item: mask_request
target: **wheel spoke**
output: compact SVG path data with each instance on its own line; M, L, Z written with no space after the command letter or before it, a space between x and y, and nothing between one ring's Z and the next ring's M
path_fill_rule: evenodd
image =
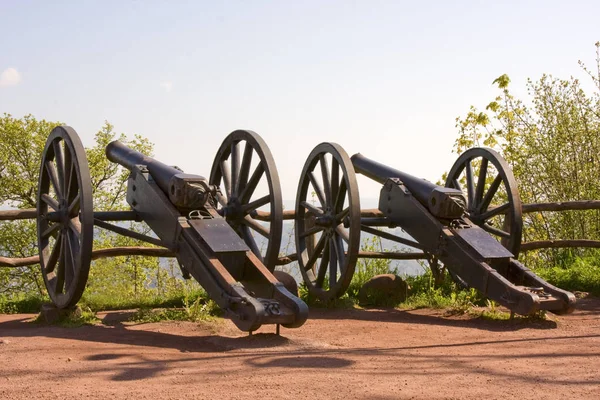
M478 212L481 213L487 210L500 185L502 182L502 178L499 173L494 179L490 187L483 198L481 203L478 208Z
M486 221L492 217L497 216L495 215L505 214L506 212L510 207L510 203L505 203L500 206L496 207L495 207L482 214L474 216L479 220L484 221Z
M334 211L340 209L344 206L347 190L346 180L342 179L339 187L334 206Z
M77 174L74 163L71 163L68 169L69 171L67 175L68 176L67 181L67 193L64 195L68 202L72 202L74 196L79 194L79 186L77 178Z
M55 268L60 255L61 244L62 240L62 235L58 235L47 261L46 260L45 267L45 273L48 274L54 271Z
M242 221L243 224L247 225L247 226L263 236L268 239L269 237L269 229L253 219L248 215L246 215Z
M221 193L223 192L218 191L216 195L217 199L217 200L222 207L226 207L227 205L227 198L226 194Z
M319 154L319 161L321 169L322 179L324 190L326 205L325 203L326 208L333 206L332 202L331 187L331 179L328 164L324 154Z
M309 179L313 187L315 193L321 204L321 205L324 209L327 208L327 205L324 193L315 176L314 175L313 171L309 171L308 174Z
M337 282L337 273L338 269L337 262L338 262L337 257L337 253L335 250L335 242L332 236L329 240L330 246L329 244L330 251L329 274L329 286L331 290Z
M42 232L41 237L42 239L46 239L55 233L61 226L59 223L55 223L48 226L47 229Z
M341 236L337 235L334 235L332 241L333 239L333 242L339 265L339 269L341 274L343 274L345 269L345 254L342 240Z
M337 211L337 198L339 190L340 184L339 178L340 168L338 160L334 157L332 157L331 180L331 198L333 202L332 207L333 212Z
M307 209L317 215L323 215L324 213L325 212L321 209L317 207L306 201L302 201L300 204Z
M487 158L482 158L477 184L475 195L474 210L478 207L482 200L486 181L488 162Z
M62 193L64 193L65 185L65 167L64 150L62 145L61 147L60 141L56 140L53 142L53 146L55 155L56 166L58 174L58 180Z
M254 255L258 257L261 262L264 262L264 259L250 230L247 225L243 225L241 226L242 232L242 236L243 238L245 243L247 244Z
M307 271L311 269L319 257L321 252L323 252L323 249L327 241L327 239L326 235L321 235L317 244L313 250L312 254L309 258L305 266L304 267Z
M77 195L69 205L68 208L68 214L71 218L77 216L79 212L80 208L80 194L78 193Z
M474 209L476 205L474 196L475 190L473 179L473 171L472 166L470 160L467 160L465 164L466 184L467 185L468 209Z
M494 235L509 239L511 237L510 233L494 227L486 223L485 223L481 225L481 228L490 233L494 234Z
M328 268L329 260L330 246L327 240L325 246L321 259L321 261L318 268L316 281L315 284L318 287L322 288L324 283L325 278Z
M253 149L249 142L246 142L243 156L240 169L239 182L239 186L236 193L241 193L247 184L251 165L253 153Z
M456 189L460 190L462 193L462 187L458 179L456 178L452 180L455 190Z
M81 224L78 217L74 217L69 220L69 227L71 231L75 234L78 239L81 237Z
M349 238L349 234L348 230L344 228L343 224L339 224L335 229L336 233L347 243L349 243L350 239Z
M57 174L57 170L53 162L51 161L46 161L44 165L50 179L50 181L56 193L58 198L60 199L64 198L63 195L62 188L59 182Z
M224 187L225 187L225 191L228 198L231 198L232 194L231 181L231 172L229 166L226 161L227 160L222 160L220 164L221 173Z
M65 286L68 290L75 276L75 258L73 249L71 243L71 231L66 231L65 234Z
M239 142L235 143L235 142L230 145L231 153L231 158L232 178L232 194L234 197L237 196L239 187L240 157L240 150L238 146Z
M303 238L320 232L323 231L324 228L320 226L315 226L311 228L301 233L300 232L300 237Z
M244 188L239 197L242 204L247 203L252 196L265 171L262 160L256 167L247 184Z
M266 195L262 197L243 206L242 209L244 213L245 214L246 214L263 206L270 203L270 195Z
M71 189L73 171L73 167L74 167L71 153L68 147L65 142L64 162L65 180L65 185L64 196L69 202L70 200L69 196Z
M62 239L61 239L59 259L58 260L58 264L56 276L56 280L55 293L59 294L63 292L64 288L65 270L65 241L66 241L63 234L61 234Z
M342 222L345 217L349 214L350 208L348 207L346 208L334 216L334 220L337 222Z
M75 261L77 257L79 257L80 252L81 252L79 239L75 232L71 230L68 231L69 242L72 249L72 253L74 254L74 259Z
M58 211L59 207L59 205L57 201L48 195L48 194L45 193L41 195L41 200L49 206L55 211Z

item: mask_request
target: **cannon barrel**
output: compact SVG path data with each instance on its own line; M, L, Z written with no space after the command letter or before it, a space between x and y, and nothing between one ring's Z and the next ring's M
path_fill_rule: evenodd
M151 157L145 155L135 150L128 147L118 140L108 144L106 148L106 156L111 161L119 164L131 171L137 165L145 165L155 182L165 193L169 193L169 187L171 178L176 175L183 172L174 167L165 164Z
M423 205L427 205L431 194L439 186L423 179L418 178L370 159L359 153L350 157L356 172L366 176L382 184L383 184L390 178L399 178L410 191L415 198Z
M458 218L465 212L466 201L461 191L440 186L395 169L368 158L357 152L351 158L355 171L383 184L389 179L397 178L401 181L419 203L428 208L435 217L451 219Z
M144 165L157 185L169 198L172 203L177 207L185 209L198 208L203 207L208 200L210 190L208 183L204 177L197 175L186 174L182 171L174 167L165 164L128 147L120 141L113 141L106 146L106 155L109 160L119 164L131 171L138 165Z

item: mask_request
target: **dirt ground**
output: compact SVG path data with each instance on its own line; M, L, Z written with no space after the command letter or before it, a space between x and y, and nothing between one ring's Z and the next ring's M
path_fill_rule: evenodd
M206 324L171 322L131 325L121 323L123 312L103 315L112 324L71 328L31 324L32 315L0 315L0 399L79 399L88 398L121 399L383 399L409 398L430 399L600 399L600 299L580 299L575 313L545 321L489 321L468 317L448 317L435 310L311 310L309 321L302 327L294 330L282 329L281 336L275 336L273 326L264 327L252 336L241 333L228 321Z

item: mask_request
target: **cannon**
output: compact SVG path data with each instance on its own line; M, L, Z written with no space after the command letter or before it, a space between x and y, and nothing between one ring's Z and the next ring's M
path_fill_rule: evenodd
M440 186L374 161L359 153L349 157L342 147L334 143L321 143L310 154L301 173L295 207L295 238L299 269L310 293L325 301L341 296L350 285L358 258L424 259L434 262L441 261L457 283L477 289L484 295L516 313L526 315L542 309L557 313L567 313L573 311L576 300L573 294L553 286L536 275L517 260L521 238L522 224L521 205L514 177L506 161L495 151L485 148L473 148L461 155L450 171L445 186ZM356 173L366 176L382 185L377 209L361 210ZM415 252L397 251L360 251L361 231L417 250ZM398 234L394 231L378 229L382 228L401 228L407 235Z
M102 228L165 248L175 255L185 277L194 277L240 330L251 332L266 324L275 324L290 328L300 327L307 320L308 310L306 304L290 292L273 274L274 267L268 268L264 264L276 256L280 246L282 203L278 177L270 151L259 135L250 131L235 131L227 137L217 155L210 179L184 172L133 150L118 141L110 143L105 150L108 159L121 165L130 171L127 186L127 201L131 207L130 211L93 211L91 181L84 149L75 130L67 126L60 126L50 133L42 156L37 197L37 229L40 265L49 296L58 308L70 308L80 300L85 288L91 263L94 229ZM156 235L145 235L110 222L117 221L144 221ZM268 223L259 223L251 217L260 207L270 207ZM258 247L252 232L265 236L267 243L265 252ZM268 194L257 198L255 194L263 186ZM218 184L224 180L224 193Z

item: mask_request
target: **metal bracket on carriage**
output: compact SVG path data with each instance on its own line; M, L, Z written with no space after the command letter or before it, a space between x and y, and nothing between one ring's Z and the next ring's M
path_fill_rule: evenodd
M257 299L264 307L266 313L270 315L279 315L281 314L279 302L268 299L261 298L257 298Z
M203 208L211 198L214 191L214 186L208 184L208 182L203 176L182 173L172 176L169 182L169 200L177 207L187 209L196 209Z

